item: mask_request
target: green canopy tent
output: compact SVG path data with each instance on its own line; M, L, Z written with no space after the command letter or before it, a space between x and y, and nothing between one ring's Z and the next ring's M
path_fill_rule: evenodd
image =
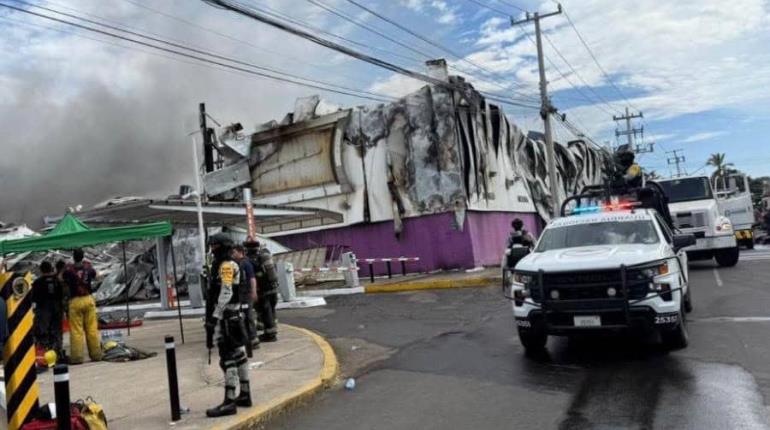
M15 253L79 248L107 243L121 242L123 253L124 280L126 284L125 291L128 334L130 335L130 312L128 292L128 279L125 242L133 240L143 240L152 238L170 236L172 232L172 226L168 221L143 224L135 224L115 227L95 228L89 227L71 213L67 213L54 228L45 235L5 241L0 242L0 256ZM181 315L181 309L179 306L180 330L182 330ZM176 281L176 267L174 267L174 278ZM173 260L173 245L171 248Z

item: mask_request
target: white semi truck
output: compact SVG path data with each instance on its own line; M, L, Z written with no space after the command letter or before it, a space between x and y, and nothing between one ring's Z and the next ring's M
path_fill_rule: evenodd
M717 177L713 178L712 185L716 193L717 199L721 207L723 215L729 218L733 226L737 242L739 246L744 246L749 249L753 249L754 243L753 225L755 224L755 218L748 177L740 172L735 172L721 177Z
M695 235L696 244L685 249L690 260L700 260L714 258L719 265L725 267L735 266L739 259L739 248L736 240L734 227L730 219L725 215L722 203L717 197L707 176L694 176L658 181L668 198L669 204L669 209L675 228L683 233Z

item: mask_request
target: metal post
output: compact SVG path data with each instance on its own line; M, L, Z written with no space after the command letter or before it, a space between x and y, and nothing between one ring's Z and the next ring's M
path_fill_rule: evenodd
M183 324L182 315L181 304L181 300L179 295L178 282L174 247L173 240L173 232L170 241L170 245L172 264L172 270L174 281L174 286L177 303L179 325L180 329L180 334L183 345L185 341Z
M401 268L402 272L402 276L406 276L406 264L405 260L400 260Z
M165 342L167 367L169 387L171 414L172 421L177 421L181 419L180 404L178 385L175 348L174 340L173 336L165 336Z
M392 279L392 267L391 262L390 260L386 260L387 272L389 280L390 279Z
M70 398L69 379L68 366L64 364L57 364L54 369L54 380L55 400L57 420L57 430L71 430L71 407Z
M203 194L199 169L197 149L195 140L193 135L192 141L194 173L196 184L196 202L197 218L199 233L199 241L201 257L201 270L206 264L206 232L203 219L203 215L202 202ZM200 284L200 295L202 296L207 285L203 285L208 281L203 275ZM195 295L191 292L190 295L191 303Z
M368 262L370 278L370 282L374 284L375 280L373 268L373 262Z
M130 284L128 278L127 264L126 249L126 245L125 241L121 242L122 246L122 251L123 265L124 273L125 291L124 295L126 303L126 317L127 331L127 335L130 336L130 332L131 322L130 318L129 291Z

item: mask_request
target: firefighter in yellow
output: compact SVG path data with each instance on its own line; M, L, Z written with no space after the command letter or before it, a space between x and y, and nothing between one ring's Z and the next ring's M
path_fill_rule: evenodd
M74 249L73 254L73 262L67 265L63 274L63 278L69 289L70 296L68 314L70 326L70 337L71 351L69 364L81 364L84 360L84 343L87 344L89 357L93 361L101 361L102 353L98 324L96 304L92 294L92 284L97 274L90 262L84 259L83 249Z
M225 375L225 395L223 403L206 411L207 417L217 417L236 414L238 406L251 408L252 404L250 392L247 355L245 346L248 340L240 307L240 267L231 257L233 243L226 235L218 234L209 238L209 245L214 258L212 264L208 300L215 300L211 316L207 320L207 329L214 331L213 341L217 346L220 360L219 364ZM236 390L239 386L240 392L236 397Z

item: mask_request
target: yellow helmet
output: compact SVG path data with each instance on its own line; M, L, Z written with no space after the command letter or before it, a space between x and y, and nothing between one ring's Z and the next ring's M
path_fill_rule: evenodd
M49 350L44 353L44 358L45 362L49 368L54 367L57 361L57 353L53 350Z
M112 349L118 346L118 342L113 340L108 340L110 341L105 342L104 346L104 350L107 351Z

